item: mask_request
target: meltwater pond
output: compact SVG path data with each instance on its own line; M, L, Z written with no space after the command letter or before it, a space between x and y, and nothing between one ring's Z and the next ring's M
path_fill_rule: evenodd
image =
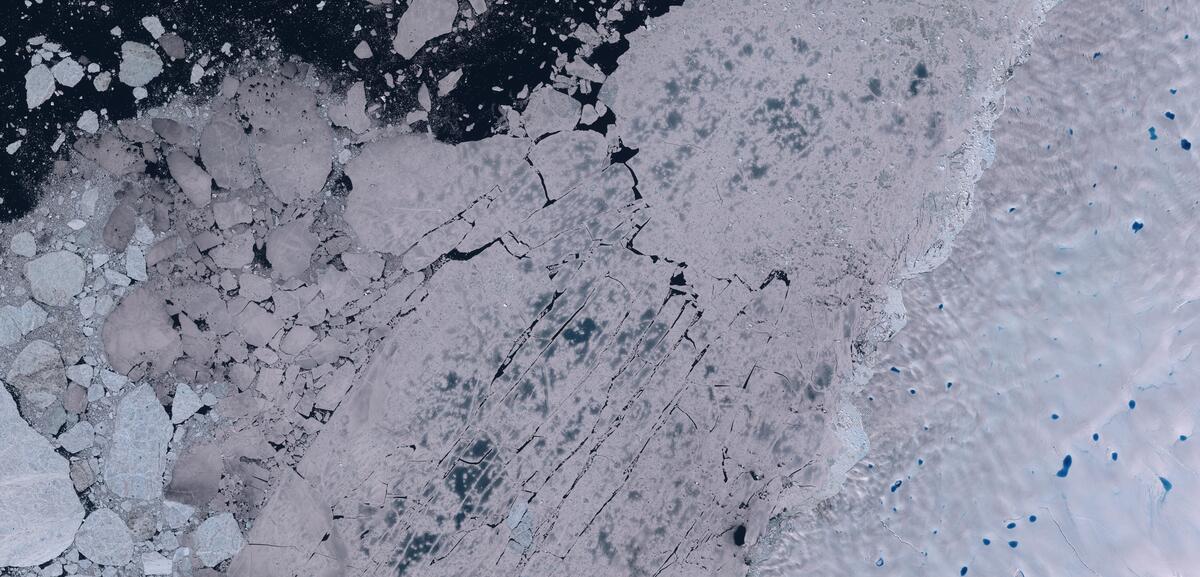
M1200 135L1200 84L1194 62L1200 48L1190 34L1200 23L1200 7L1183 3L1099 3L1064 0L1037 33L1032 55L1009 83L1005 111L994 129L998 156L979 184L973 217L956 241L953 255L942 267L900 286L909 323L884 349L876 375L856 397L870 440L870 453L849 475L842 492L788 526L758 567L761 575L1186 575L1200 568L1200 442L1191 440L1199 413L1200 369L1192 355L1200 338L1200 226L1197 213L1200 154L1186 143Z

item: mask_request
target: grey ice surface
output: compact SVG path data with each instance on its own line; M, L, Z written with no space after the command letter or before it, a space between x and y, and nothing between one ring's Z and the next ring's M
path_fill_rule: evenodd
M7 391L0 390L0 498L0 566L35 566L51 560L70 546L76 531L84 517L84 510L73 488L66 459L57 454L47 440L27 425L18 413L17 407Z

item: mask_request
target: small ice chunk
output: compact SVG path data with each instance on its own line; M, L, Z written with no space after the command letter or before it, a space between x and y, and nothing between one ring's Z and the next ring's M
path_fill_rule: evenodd
M85 386L90 383L94 375L94 371L93 367L87 364L77 364L71 366L66 369L66 376L69 381L75 383Z
M19 139L7 145L5 151L6 149L7 154L12 155L18 151L22 144L22 140Z
M100 380L104 388L113 394L118 393L132 382L126 377L118 373L106 369L101 371L100 376Z
M36 253L36 242L34 236L29 232L23 231L14 235L10 242L10 250L16 255L28 258L32 258Z
M66 223L68 228L74 231L78 231L81 230L87 226L87 223L85 221L76 218L71 220Z
M70 453L75 454L93 446L95 432L93 426L88 421L81 421L67 431L58 436L58 440L62 448Z
M431 110L431 98L429 90L426 85L423 84L419 87L417 97L418 103L423 110L427 112Z
M66 306L70 304L73 297L82 290L86 273L86 265L78 255L65 251L57 251L41 256L25 264L25 277L29 281L34 299L49 306Z
M309 231L308 223L301 221L297 221L276 228L272 231L267 240L266 253L267 258L271 265L273 274L284 280L297 276L308 269L313 254L319 244L319 240L316 235Z
M438 36L451 32L458 9L457 0L413 0L399 20L397 27L397 33L393 40L393 50L405 59L410 59L430 40Z
M122 566L131 561L134 551L133 535L124 521L112 509L102 508L94 511L85 519L75 538L75 545L79 552L90 560L101 565Z
M157 40L164 34L165 30L158 17L154 16L146 16L141 19L142 26L150 33L151 37Z
M93 85L96 91L101 92L106 92L110 85L112 77L109 71L98 73L93 80Z
M444 96L452 92L463 75L463 69L459 68L446 74L438 83L438 97Z
M126 275L112 269L106 269L104 272L104 276L107 281L112 284L119 287L128 287L131 283L131 279Z
M81 115L77 123L78 128L90 134L95 134L99 128L99 122L97 112L90 110L86 110Z
M191 70L190 75L189 82L192 84L198 84L205 74L205 70L202 66L198 64L194 64Z
M221 513L208 518L193 532L192 537L196 555L206 567L213 567L237 554L246 545L235 517L230 513Z
M123 42L121 49L122 57L119 73L119 78L123 84L133 87L143 87L161 73L163 69L163 62L154 49L147 45L131 41Z
M368 43L363 39L355 48L353 52L356 57L360 59L368 59L373 57L373 53Z
M126 275L131 279L144 282L148 280L146 257L144 250L138 247L130 246L125 253L125 257Z
M84 69L78 62L68 56L54 65L51 70L54 77L58 84L68 87L75 87L84 76Z
M197 412L203 405L200 398L193 390L190 386L185 383L178 383L176 389L171 408L171 419L173 424L178 424L183 422Z
M173 60L178 60L186 57L186 42L176 34L172 33L164 33L158 40L160 46L167 55Z
M26 101L28 109L32 110L48 100L53 96L55 85L54 75L49 68L42 64L40 64L30 69L25 75Z

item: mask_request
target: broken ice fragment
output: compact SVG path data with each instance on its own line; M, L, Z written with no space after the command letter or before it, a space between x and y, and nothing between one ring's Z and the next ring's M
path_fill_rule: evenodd
M0 346L8 346L16 343L29 333L44 325L48 317L47 313L31 300L26 302L20 307L15 307L11 305L0 306Z
M168 156L167 160L170 173L184 193L193 204L201 208L207 206L211 199L212 193L212 177L183 152L179 150L173 150Z
M127 41L121 45L122 59L119 71L119 78L122 83L132 87L140 87L144 86L160 74L163 69L163 62L154 49L147 45L131 41Z
M125 498L147 501L161 498L163 491L163 476L166 466L166 452L173 430L168 417L150 385L143 384L125 394L118 405L114 425L114 430L103 465L103 477L106 484L113 493Z
M144 282L148 279L146 257L142 248L131 246L125 251L125 257L126 275L131 279Z
M438 81L438 96L444 96L453 91L463 74L461 67L448 73Z
M186 504L170 500L166 500L163 504L162 511L162 520L170 529L178 529L186 525L189 520L195 512L194 507Z
M39 64L28 71L25 76L26 99L27 107L31 110L50 99L53 95L55 87L55 81L53 73L44 65Z
M274 275L281 279L289 279L302 273L308 268L310 259L318 245L319 241L315 234L308 230L308 223L301 221L297 221L275 228L268 237L266 252Z
M536 139L548 133L570 130L577 124L580 116L581 104L571 97L548 86L541 86L531 95L522 116L526 130L530 137Z
M75 426L58 436L58 440L61 447L68 452L74 454L93 446L95 432L93 427L88 421L83 421L76 424Z
M107 72L98 73L93 80L93 85L96 91L101 92L106 92L111 83L111 73Z
M454 0L413 0L398 22L397 33L393 40L393 50L403 58L409 59L424 46L426 42L436 37L451 32L459 4Z
M183 422L197 412L203 405L201 399L193 390L190 386L185 383L177 384L171 407L171 419L173 424L178 424Z
M9 566L24 567L42 564L52 559L69 547L84 516L84 510L75 491L66 459L55 452L49 442L26 424L18 413L16 405L5 388L0 386L0 464L0 536L0 567Z
M192 537L196 555L206 567L213 567L237 554L245 544L237 522L231 513L221 513L207 519L193 532Z
M166 371L182 353L179 333L174 328L166 310L164 300L156 293L148 289L139 289L128 294L107 318L102 330L104 349L113 368L124 374L158 374Z
M150 33L151 37L157 40L164 34L165 30L159 19L155 16L146 16L141 19L142 26Z
M262 347L269 343L274 336L283 326L283 322L254 303L249 303L241 313L235 316L234 323L238 332L248 344L258 347Z
M64 424L66 415L61 401L67 386L65 371L58 349L45 340L33 340L28 343L12 361L7 374L8 383L16 389L22 414L34 428L45 434L54 434Z
M242 233L231 235L220 245L209 252L214 264L221 268L234 269L239 269L250 264L253 260L254 254L254 240L253 233L248 230Z
M75 87L84 76L84 70L82 66L72 58L69 57L62 60L53 66L51 71L58 84L68 87Z
M186 57L186 42L180 37L173 33L164 33L158 40L160 46L169 57L173 60L178 60Z
M156 552L152 551L141 555L143 570L144 575L171 575L173 569L171 560Z
M36 242L34 237L31 233L22 231L13 236L10 242L10 249L13 253L26 258L32 258L36 253Z
M88 110L83 112L77 122L77 127L90 134L95 134L99 128L98 115L93 110Z
M77 255L66 251L57 251L42 256L25 264L25 277L29 281L33 297L38 301L51 306L66 306L70 304L73 297L82 290L86 272L85 262Z
M347 92L345 101L340 104L334 104L329 107L329 118L335 125L347 128L356 133L361 134L370 128L370 120L366 113L366 99L364 83L360 81L351 85Z
M332 166L333 129L319 112L316 97L312 90L300 84L275 78L255 76L242 83L238 93L239 108L253 128L254 156L263 181L279 200L285 203L316 197L324 185Z
M355 48L353 52L356 57L360 59L368 59L373 57L373 53L368 43L363 39Z
M132 533L124 521L112 509L102 508L92 512L82 524L75 539L75 544L80 553L93 562L103 565L122 566L132 559L134 548Z

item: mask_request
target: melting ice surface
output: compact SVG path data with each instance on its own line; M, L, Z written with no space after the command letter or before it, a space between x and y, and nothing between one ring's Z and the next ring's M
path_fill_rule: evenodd
M1196 427L1200 371L1193 356L1200 328L1200 227L1197 215L1198 153L1185 144L1200 133L1200 83L1193 62L1200 47L1185 34L1200 21L1197 5L1152 3L1142 7L1068 0L1052 11L1037 36L1032 56L1009 83L1005 113L996 126L997 161L980 182L974 216L955 242L953 257L938 269L901 286L909 323L886 348L875 377L856 398L872 445L868 457L851 471L844 490L794 522L759 569L762 575L1186 575L1200 572L1200 444L1189 440Z

